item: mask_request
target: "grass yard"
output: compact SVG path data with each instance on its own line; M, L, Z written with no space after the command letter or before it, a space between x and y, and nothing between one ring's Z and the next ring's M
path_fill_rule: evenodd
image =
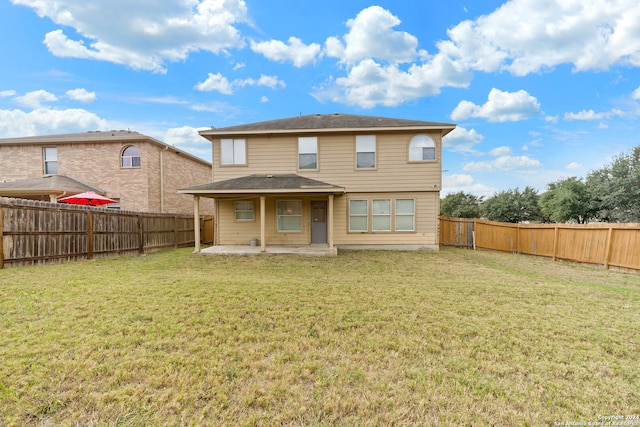
M133 258L105 259L59 265L0 270L0 426L47 425L118 426L177 425L306 426L457 425L556 425L569 422L595 423L607 416L640 414L640 275L596 269L527 256L449 249L436 253L406 252L343 252L336 258L309 258L290 256L205 257L192 255L189 248Z

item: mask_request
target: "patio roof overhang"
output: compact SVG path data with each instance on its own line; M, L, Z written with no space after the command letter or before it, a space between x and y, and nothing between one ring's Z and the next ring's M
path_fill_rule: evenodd
M255 174L247 176L185 188L177 190L181 194L190 194L194 196L194 219L195 241L195 253L200 252L199 198L204 197L217 199L224 198L235 198L260 197L260 252L266 252L265 233L265 206L267 196L284 195L301 195L306 194L325 195L328 201L327 228L329 249L333 249L333 201L335 196L346 194L346 188L308 178L295 174Z
M214 198L232 198L238 196L257 195L308 194L328 194L338 195L343 194L347 191L342 187L293 174L255 174L248 176L179 189L177 193L184 194L190 194L194 196Z

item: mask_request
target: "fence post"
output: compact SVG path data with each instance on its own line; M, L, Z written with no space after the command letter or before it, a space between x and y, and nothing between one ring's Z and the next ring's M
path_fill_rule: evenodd
M138 233L139 247L139 251L142 255L144 252L144 241L143 236L144 238L143 224L142 215L137 215L138 221Z
M612 239L613 227L609 226L606 241L604 267L605 269L609 269L610 257L611 259Z
M520 224L517 224L516 227L516 254L520 254L521 253L520 246Z
M4 258L3 239L3 209L0 205L0 269L4 269Z
M554 227L554 231L553 250L553 261L556 261L557 259L558 239L559 232L559 228L557 225Z
M173 216L174 228L174 248L177 248L178 246L178 216L176 215Z
M473 250L475 250L477 249L476 242L476 237L477 223L477 219L473 219L472 225L473 224L472 236L472 240Z
M91 211L87 211L87 258L92 260L94 253L94 239L93 214Z

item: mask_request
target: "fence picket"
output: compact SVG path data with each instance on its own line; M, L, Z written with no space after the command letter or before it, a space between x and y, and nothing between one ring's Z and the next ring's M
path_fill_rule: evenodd
M0 268L16 266L64 262L68 260L90 259L96 257L147 253L170 247L180 247L193 245L195 236L193 216L172 214L132 212L107 209L0 197Z
M477 248L550 257L554 260L565 260L587 264L600 265L606 268L615 267L633 270L640 270L640 224L517 224L503 223L481 220L475 220L471 222L473 226L473 247ZM440 217L440 244L462 247L469 247L466 241L452 231L461 224L468 224L471 220Z

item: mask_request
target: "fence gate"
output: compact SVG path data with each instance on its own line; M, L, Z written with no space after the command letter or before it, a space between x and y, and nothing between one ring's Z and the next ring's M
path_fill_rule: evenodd
M474 219L456 218L440 217L440 244L444 246L451 246L469 248L474 248Z

